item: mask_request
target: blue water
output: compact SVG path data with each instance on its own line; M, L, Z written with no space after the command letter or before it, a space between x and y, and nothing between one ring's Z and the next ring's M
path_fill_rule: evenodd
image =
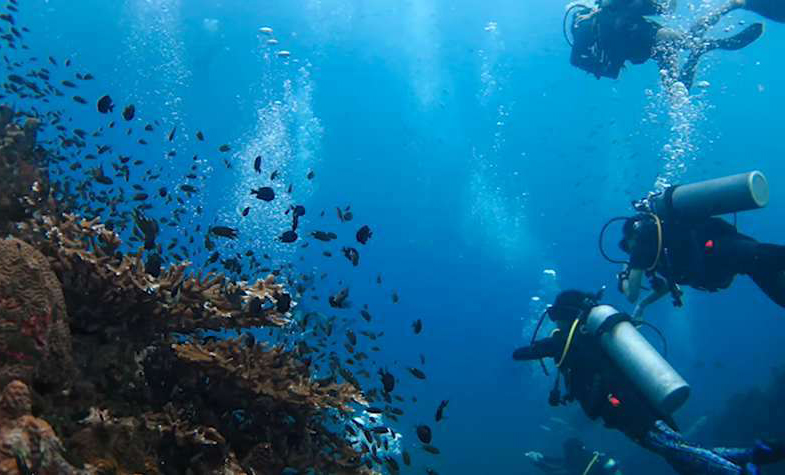
M375 318L370 326L357 319L352 326L386 332L375 365L389 367L399 378L400 394L418 397L396 427L415 456L415 474L427 465L442 474L532 473L523 453L534 450L558 455L564 437L578 433L594 448L616 454L626 466L649 467L632 473L670 473L668 467L618 435L587 421L577 407L552 409L546 401L551 382L535 365L514 364L509 353L526 342L543 305L561 289L609 287L607 301L627 309L615 288L616 267L603 261L597 250L597 233L607 218L629 213L629 202L652 189L658 176L673 168L672 182L690 181L756 169L765 171L773 192L767 209L739 215L741 230L766 242L784 242L785 189L781 112L785 103L785 80L778 60L785 45L785 25L770 23L763 38L741 52L713 52L704 60L697 79L711 83L707 89L694 88L686 106L670 108L653 63L626 69L620 81L598 80L570 66L561 28L564 5L554 1L304 0L295 2L139 0L47 0L22 5L16 22L30 27L29 52L18 51L11 57L72 58L71 71L91 72L97 78L76 92L92 101L109 93L119 108L133 102L137 109L136 131L155 119L161 122L144 147L123 136L124 127L109 138L116 151L161 167L160 186L177 187L198 153L200 193L187 202L190 225L237 224L241 234L235 248L269 252L276 262L293 262L299 271L330 274L316 285L319 302L304 298L300 308L326 311L326 296L349 284L353 317L366 302ZM710 295L687 291L685 308L674 309L666 299L649 309L648 316L668 336L671 362L693 386L692 398L676 417L684 427L716 413L733 393L765 385L785 355L783 313L744 277L728 291ZM375 232L356 269L340 255L340 245L313 242L305 249L273 241L290 220L282 212L295 201L308 209L301 228L335 230L346 244L363 223ZM249 188L263 185L252 169L253 156L263 154L265 175L280 168L279 200L266 207L248 195ZM47 107L64 108L78 126L89 131L107 122L90 106L77 106L67 96ZM429 420L442 455L432 456L416 448L414 425ZM420 354L425 355L426 382L410 378L404 367L417 366ZM432 424L433 412L441 399L450 399L446 422ZM351 205L355 221L338 224L334 207ZM226 169L217 147L230 144L232 169ZM687 144L687 154L676 159L662 147ZM272 27L279 45L268 47L261 26ZM197 265L205 259L198 236L192 250ZM424 333L414 337L409 324L421 317ZM737 13L722 28L754 17ZM173 146L165 138L173 125L179 128ZM203 130L207 143L196 142L195 130ZM289 182L295 187L291 199L282 191ZM288 60L274 55L279 49L292 52ZM253 206L241 225L238 211ZM308 169L317 173L313 181L304 179ZM690 17L686 1L678 13ZM61 66L52 78L66 78Z

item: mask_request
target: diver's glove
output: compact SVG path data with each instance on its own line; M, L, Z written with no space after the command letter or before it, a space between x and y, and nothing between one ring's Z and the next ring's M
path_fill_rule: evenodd
M624 281L628 280L630 275L630 268L626 267L620 272L616 274L617 280L617 287L620 293L624 294Z

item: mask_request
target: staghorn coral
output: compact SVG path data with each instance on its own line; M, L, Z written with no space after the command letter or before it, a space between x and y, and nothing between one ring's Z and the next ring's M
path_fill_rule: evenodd
M92 473L89 469L82 470L74 468L63 457L64 450L61 442L50 425L44 420L34 417L30 414L31 400L30 390L26 384L19 380L15 380L6 385L0 398L0 475L21 475L27 473L34 473L38 475L75 475Z
M67 387L74 370L71 354L71 345L66 308L60 284L44 256L30 245L17 239L0 239L0 362L0 386L15 378L26 382L58 388Z
M240 328L267 326L282 326L288 322L289 304L282 306L280 302L291 302L288 294L272 275L251 285L229 282L223 275L187 276L188 262L171 266L157 278L146 273L141 253L134 255L121 255L117 251L121 243L118 235L101 224L98 219L87 221L66 213L61 217L46 216L24 230L31 238L39 240L42 250L49 258L52 266L62 281L76 325L103 326L138 324L154 333L177 331L184 332L201 329Z

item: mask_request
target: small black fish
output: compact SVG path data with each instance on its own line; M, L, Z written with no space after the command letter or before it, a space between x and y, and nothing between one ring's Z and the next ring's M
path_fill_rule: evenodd
M177 128L175 125L168 135L168 141L172 142L174 139L176 132Z
M219 147L219 151L223 153L227 152L231 150L231 148L228 144L224 144Z
M84 80L93 80L94 78L94 76L90 73L86 73L83 77Z
M408 451L404 450L402 453L402 457L403 461L406 466L410 466L411 462L411 457Z
M135 114L135 106L133 105L129 105L124 108L122 115L123 117L126 121L130 121L134 118Z
M158 192L160 197L166 197L168 193L167 189L164 187L163 187L158 190Z
M364 309L360 311L362 317L366 322L370 322L372 318L371 314L366 310L364 310Z
M411 367L407 369L409 370L409 372L415 377L422 380L426 379L426 375L420 370L416 368Z
M264 201L269 202L275 199L275 194L274 190L270 187L261 187L256 190L251 189L251 194L256 196L256 198Z
M295 242L298 238L298 236L296 232L292 230L286 230L279 238L279 240L284 243L291 243Z
M144 130L148 132L152 132L154 129L154 128L151 124L147 124L144 128Z
M336 233L319 231L315 231L311 233L311 236L318 240L326 242L328 242L337 238L337 237Z
M356 336L351 330L347 330L346 335L349 342L353 347L357 344L357 340Z
M143 201L147 199L148 197L149 196L145 193L138 193L133 196L133 200L136 201Z
M257 156L254 161L254 169L256 173L261 173L261 161L262 157L261 156Z
M425 445L421 448L427 452L431 454L436 455L440 454L440 450L437 448L433 446L429 445ZM436 473L432 469L431 472L435 474Z
M62 82L61 80L62 85L66 87L74 88L78 87L72 82L67 80L63 80Z
M73 100L78 103L81 104L87 104L87 100L79 96L73 96Z
M426 425L418 425L416 428L416 432L419 439L423 444L430 444L432 440L432 433L430 428Z
M98 100L97 105L97 110L101 113L106 114L113 111L114 107L113 101L109 95L105 95Z
M225 226L213 226L209 228L209 233L216 236L230 238L228 239L233 239L237 238L238 234L236 229Z
M449 402L448 400L442 400L438 407L436 411L435 417L435 421L438 422L442 420L443 418L443 412L444 410L447 406Z
M201 130L196 132L196 137L199 141L203 141L204 139L204 135Z
M194 186L186 184L185 185L181 185L180 189L185 192L190 193L195 193L198 191L197 190Z
M280 171L276 170L271 173L270 178L271 182L272 181L279 177L279 172Z
M395 386L395 379L393 375L389 371L385 369L379 369L379 373L381 380L385 393L389 393L393 391Z
M312 180L315 176L315 172L311 170L307 173L306 177L308 180Z
M423 325L421 319L417 319L417 320L413 322L412 327L415 334L419 334L422 330Z
M250 207L246 207L242 212L242 216L245 217L249 214L250 210Z
M364 225L357 231L356 236L357 241L362 244L365 245L370 238L371 238L373 234L368 225Z
M399 297L397 292L395 291L394 290L391 296L393 304L394 303L398 303L399 301Z
M345 308L349 306L348 298L349 296L349 287L341 289L336 295L329 296L328 301L329 305L334 308Z
M359 257L360 259L359 253L355 248L347 247L342 247L342 251L345 257L352 262L352 265L356 267L359 263Z

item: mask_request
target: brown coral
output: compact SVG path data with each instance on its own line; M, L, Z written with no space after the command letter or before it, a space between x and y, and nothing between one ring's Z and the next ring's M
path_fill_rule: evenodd
M63 448L60 440L46 421L30 415L30 391L26 384L16 379L6 386L0 399L0 475L20 475L26 473L35 473L41 475L64 475L88 473L77 469L68 464L63 457Z
M29 383L36 382L57 387L64 387L73 373L73 366L67 313L60 284L44 256L30 245L17 239L0 240L0 362L0 385L17 378Z

